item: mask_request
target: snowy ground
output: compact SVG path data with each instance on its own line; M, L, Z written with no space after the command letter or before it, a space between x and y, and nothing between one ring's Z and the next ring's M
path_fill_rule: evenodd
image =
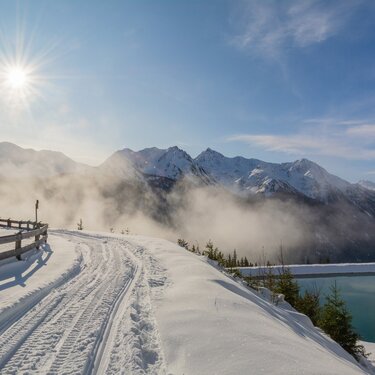
M76 252L74 243L62 238L53 235L49 237L48 244L44 246L41 251L32 251L24 255L22 263L14 258L0 262L0 328L9 323L8 315L14 316L15 312L21 312L26 309L32 304L34 300L37 301L49 293L51 289L64 282L68 279L76 275L80 270L80 255Z
M120 236L79 232L56 231L50 238L50 247L25 261L0 266L0 374L7 374L78 374L246 374L362 374L370 372L360 368L352 358L336 344L313 327L305 316L281 307L276 307L211 266L205 258L196 256L167 241L137 236Z
M370 354L368 358L371 363L375 366L375 343L369 342L361 341L361 344L365 347L368 354Z

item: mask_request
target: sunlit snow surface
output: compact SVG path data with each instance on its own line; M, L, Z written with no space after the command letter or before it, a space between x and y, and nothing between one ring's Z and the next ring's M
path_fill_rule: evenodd
M1 374L27 373L34 374L48 373L167 374L356 374L365 373L348 354L314 327L306 317L291 310L285 302L277 307L224 274L208 263L206 259L190 253L168 241L138 236L121 236L83 232L54 231L49 247L21 263L10 263L0 266L3 286L0 290L0 356Z

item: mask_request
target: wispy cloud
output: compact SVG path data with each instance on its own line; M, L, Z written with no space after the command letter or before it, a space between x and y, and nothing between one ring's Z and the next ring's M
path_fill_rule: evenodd
M334 128L328 131L321 132L316 128L314 132L306 130L304 132L297 134L278 135L272 134L247 134L233 135L227 138L227 141L235 141L244 142L268 151L279 152L300 156L315 155L321 155L341 158L349 160L375 160L375 149L369 141L369 136L373 136L374 128L370 125L366 125L340 130Z
M239 12L233 17L232 22L239 31L230 39L230 43L241 49L247 50L268 57L276 57L281 51L289 47L297 47L301 48L324 41L338 33L357 5L358 1L350 1L330 3L317 0L272 1L248 0Z
M346 132L349 136L350 135L358 137L365 138L369 141L375 141L375 124L366 124L362 125L348 128Z
M311 118L303 120L303 123L307 124L328 125L332 125L353 126L366 124L368 122L367 120L359 119L343 119L332 117L323 117L319 118Z

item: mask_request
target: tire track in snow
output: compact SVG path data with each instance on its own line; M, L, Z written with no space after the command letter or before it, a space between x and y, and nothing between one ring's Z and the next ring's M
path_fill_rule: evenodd
M95 341L95 334L96 328L105 318L105 313L111 303L111 298L119 288L115 284L122 283L129 274L124 268L131 266L131 264L124 262L117 253L106 250L100 241L86 241L90 249L85 258L85 267L81 274L73 281L58 289L27 313L0 337L0 358L5 366L0 372L5 374L20 371L35 370L35 367L41 367L45 371L51 356L61 361L69 345L71 350L68 354L74 355L75 346L70 344L89 346L88 335L82 332L85 328L92 336L90 341ZM116 275L117 264L124 265L119 269L121 276ZM80 364L84 358L79 358L76 366L70 366L72 370ZM59 372L56 361L52 370ZM61 303L54 305L55 300L60 300ZM103 256L104 251L108 252L108 257ZM42 314L42 319L37 319L40 314ZM81 342L86 338L86 343ZM50 309L49 305L55 307Z
M67 236L79 244L83 243L87 248L82 251L83 262L84 266L80 274L72 280L49 294L27 312L0 336L0 374L33 373L38 374L42 373L59 374L113 373L113 360L118 354L119 337L131 337L130 342L134 344L130 351L139 351L137 359L142 358L137 373L162 373L163 362L160 347L153 342L150 356L150 344L144 338L150 337L153 341L157 334L155 324L142 318L142 302L133 300L145 284L143 267L139 256L134 255L137 251L134 246L123 240L89 235L81 233L59 232L58 235ZM142 322L144 327L125 324L137 320ZM148 317L150 313L150 303L143 306L148 311L144 314ZM138 310L139 320L134 313L134 305ZM147 301L147 295L141 298ZM131 367L135 363L126 363Z

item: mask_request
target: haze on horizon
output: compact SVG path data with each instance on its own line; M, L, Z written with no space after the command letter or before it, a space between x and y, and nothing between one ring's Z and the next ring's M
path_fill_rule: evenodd
M9 141L24 147L61 151L75 160L93 165L99 164L114 151L127 147L136 150L154 146L162 148L177 145L193 156L210 147L228 156L241 156L275 162L289 161L305 157L319 163L332 173L353 182L360 179L375 180L375 105L374 42L375 4L370 1L247 1L194 1L190 2L136 1L19 1L3 0L0 5L0 119L3 141Z

